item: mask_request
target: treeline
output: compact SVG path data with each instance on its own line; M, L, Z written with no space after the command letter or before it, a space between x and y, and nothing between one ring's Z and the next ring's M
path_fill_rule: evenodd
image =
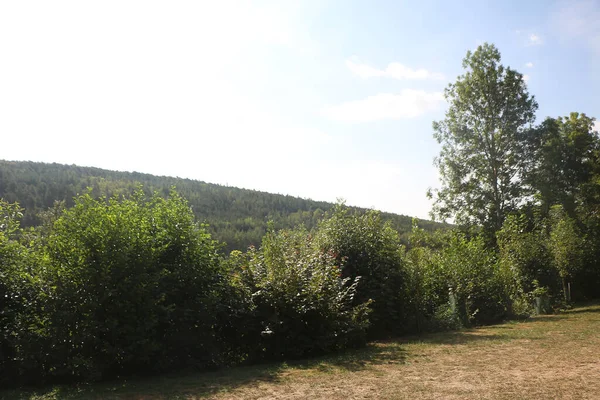
M72 207L74 197L91 187L93 196L131 195L141 183L147 195L157 192L166 197L173 186L188 200L198 221L206 222L213 237L225 245L224 251L244 250L251 245L259 245L266 231L268 221L272 221L277 229L288 229L302 224L309 229L315 227L324 214L332 208L333 204L294 197L224 186L186 179L158 176L147 174L111 171L95 168L30 162L0 161L0 197L9 202L18 202L25 210L21 221L24 227L40 225L42 219L41 213L53 206L55 201L64 201L67 207ZM411 218L406 216L384 213L384 218L391 221L393 227L400 232L404 241L411 228ZM420 219L419 224L430 231L445 225Z

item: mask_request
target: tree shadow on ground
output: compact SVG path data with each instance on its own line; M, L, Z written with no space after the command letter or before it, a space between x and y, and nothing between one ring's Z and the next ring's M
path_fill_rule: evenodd
M527 320L521 321L526 323L537 322L554 322L569 318L569 317L574 315L591 314L595 314L600 313L600 306L594 305L583 307L578 307L574 309L566 310L559 310L553 314L541 315L536 315L526 319Z
M582 308L578 308L567 311L563 313L567 315L572 314L587 314L600 313L600 306L587 306L589 307Z
M29 389L21 391L0 392L0 399L18 399L51 398L72 400L85 399L185 399L206 397L219 393L226 393L247 385L256 386L264 382L276 383L281 381L283 373L292 369L307 370L313 369L319 372L326 373L338 371L345 372L355 372L368 369L378 365L405 364L407 355L405 346L410 343L461 345L478 342L504 339L499 335L483 333L475 329L425 334L419 336L410 336L370 343L364 347L319 357L230 368L209 372L174 373L151 378L134 378L123 380L48 387L43 389Z
M421 336L414 336L402 338L403 343L441 344L446 345L464 345L481 342L495 341L507 339L502 335L485 333L478 329L463 329L465 330L425 334Z
M0 393L0 399L17 399L50 398L74 400L82 399L179 399L200 398L222 392L229 392L240 386L251 385L255 386L263 382L280 382L283 372L292 369L308 370L312 368L325 373L338 370L352 372L363 370L375 365L403 363L406 356L401 344L394 342L384 343L372 343L362 348L349 350L334 354L314 358L227 368L209 372L174 373L150 378L133 378L125 380L109 381L97 383L83 383L75 385L61 385L38 389L30 388L23 390L14 390Z
M363 348L348 350L335 354L311 359L288 362L288 366L300 369L317 369L321 371L340 370L353 372L367 369L375 365L390 364L401 364L405 362L406 356L406 352L399 341L389 341L385 342L376 342L370 343Z
M48 388L36 389L13 390L4 393L0 392L0 399L65 399L69 400L96 399L129 399L133 400L150 399L181 399L200 398L214 394L221 391L227 391L252 382L256 384L262 382L277 382L282 366L275 364L272 365L257 365L250 367L241 367L210 372L190 372L164 375L152 377L122 379L95 383L82 383L71 385L56 385Z
M558 314L541 315L537 315L530 318L522 322L525 323L548 322L557 322L566 318L569 316L563 313L556 313Z
M501 325L496 325L491 328L501 334L491 333L485 329L469 329L409 336L371 343L364 347L325 356L289 361L221 369L213 372L174 373L152 378L133 378L124 380L64 386L55 386L42 389L17 390L0 392L0 399L31 399L35 398L76 400L77 399L129 399L133 400L150 399L195 399L233 391L238 387L247 385L256 386L262 382L279 382L283 377L283 373L292 369L308 370L313 369L325 373L337 371L348 372L355 372L386 364L402 364L406 362L406 345L416 343L450 345L464 345L482 343L488 341L502 341L514 339L509 333L502 334L503 330L515 329L515 325L511 322ZM574 314L600 313L600 307L595 305L579 308L558 314L534 317L516 323L555 322Z

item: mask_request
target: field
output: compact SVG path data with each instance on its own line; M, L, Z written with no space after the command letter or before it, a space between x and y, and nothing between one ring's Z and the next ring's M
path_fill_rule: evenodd
M32 390L0 392L0 398L13 399L286 399L549 399L600 399L600 305L587 305L556 315L534 317L527 320L456 332L433 334L371 344L365 348L333 356L295 362L243 367L209 373L165 376L157 378L63 387L59 386L36 391Z

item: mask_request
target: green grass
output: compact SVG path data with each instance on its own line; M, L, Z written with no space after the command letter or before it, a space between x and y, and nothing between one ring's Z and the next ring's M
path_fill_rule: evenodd
M169 375L148 379L133 379L101 383L6 391L0 393L0 399L194 399L313 398L342 399L366 398L383 399L435 398L456 399L475 398L480 399L597 398L600 388L600 305L587 305L556 315L535 317L528 320L454 332L439 333L369 344L366 348L308 360L233 368L215 372Z

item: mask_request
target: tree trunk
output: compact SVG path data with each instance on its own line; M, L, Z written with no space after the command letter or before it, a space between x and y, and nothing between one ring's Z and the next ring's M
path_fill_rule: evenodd
M562 282L564 298L565 302L568 303L570 302L570 295L567 284L566 277L562 277Z

